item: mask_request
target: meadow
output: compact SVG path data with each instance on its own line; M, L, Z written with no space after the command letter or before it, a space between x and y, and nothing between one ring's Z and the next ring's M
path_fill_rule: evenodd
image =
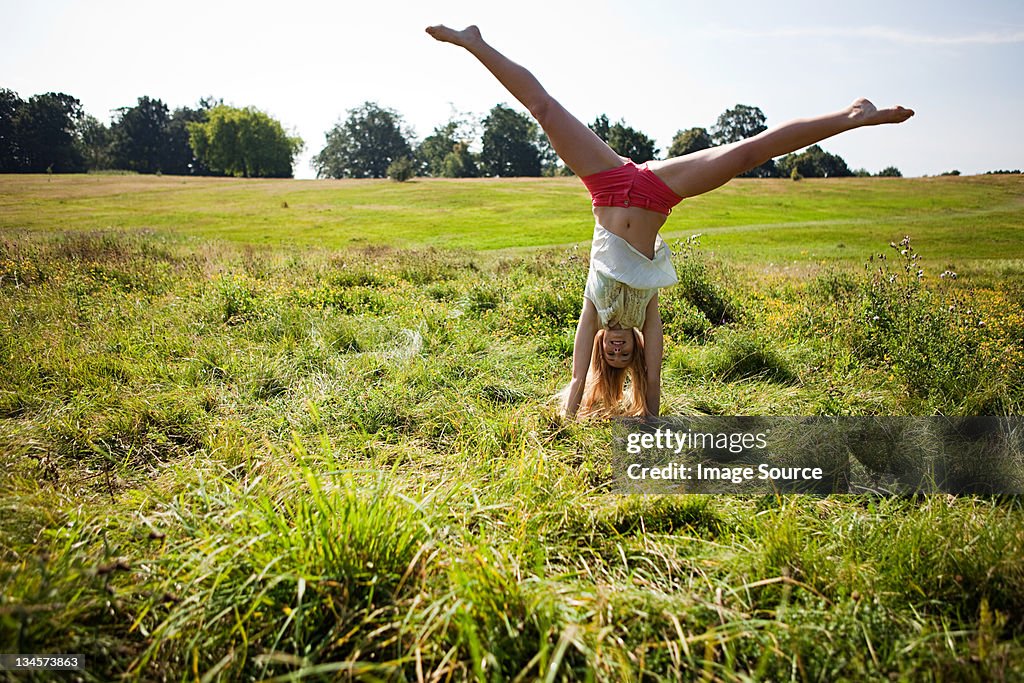
M576 179L308 181L85 175L0 177L0 651L85 653L80 680L599 680L1020 680L1024 675L1024 510L1016 496L617 495L611 492L610 424L559 419L551 397L568 380L573 331L582 296L592 224L584 191ZM741 181L677 206L663 233L673 248L680 284L661 293L666 345L662 412L684 415L1021 415L1024 390L1024 178L1011 176ZM33 680L30 676L0 672L0 680Z

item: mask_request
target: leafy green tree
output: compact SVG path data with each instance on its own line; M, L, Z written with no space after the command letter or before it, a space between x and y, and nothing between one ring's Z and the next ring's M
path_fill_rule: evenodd
M853 175L844 159L838 155L826 152L816 145L812 145L821 151L816 160L817 166L823 177L849 177Z
M440 175L444 177L455 178L478 177L479 173L476 157L468 148L468 143L457 142L449 153L444 157Z
M677 132L673 139L668 152L668 157L678 157L712 147L713 141L705 128L699 127L695 127L685 130L681 130Z
M799 175L801 178L806 177L822 177L817 174L812 160L803 153L790 153L777 160L776 164L776 168L780 176L790 176Z
M531 128L533 135L533 142L538 151L541 167L541 175L548 177L552 177L567 173L572 176L571 171L563 164L554 149L547 135L539 125L531 119Z
M208 111L213 105L213 101L208 99L201 100L198 109L186 107L176 109L172 115L166 105L160 100L144 96L139 98L135 106L120 108L118 117L109 128L109 153L112 166L142 173L158 173L181 175L208 174L209 170L195 157L190 142L189 124L204 122ZM91 155L96 161L98 152L94 147ZM93 137L100 132L94 127L90 132Z
M736 106L723 112L718 118L711 130L711 137L715 145L722 145L727 144L751 137L767 129L765 116L760 108L747 105L737 104Z
M723 145L735 142L754 136L767 129L765 115L759 107L740 104L723 112L718 118L710 132L711 138L715 145ZM778 175L773 160L769 161L741 175L741 177L774 177Z
M112 145L111 145L114 167L142 173L168 172L168 160L171 155L171 139L169 133L169 110L161 100L143 96L138 99L134 107L124 107L119 110L119 117L111 126Z
M304 146L301 138L288 136L280 122L254 107L236 108L221 104L208 110L205 121L187 123L191 146L196 158L214 173L239 177L292 177L294 159Z
M450 121L435 128L432 134L423 139L417 149L417 156L424 171L429 176L438 177L443 175L445 158L459 142L456 136L458 124L455 120Z
M109 127L91 115L85 114L78 127L76 141L87 170L104 170L113 168L113 158L111 152L112 135Z
M167 128L168 142L164 173L179 175L209 175L210 171L203 162L196 158L190 142L189 124L206 122L208 111L216 105L212 99L201 99L198 108L183 107L176 109L170 118ZM219 100L216 104L222 104Z
M500 177L541 176L541 154L536 143L537 136L536 125L528 116L519 113L505 105L499 104L492 108L483 122L481 166L487 175Z
M16 92L5 88L0 90L0 172L8 173L20 171L24 166L17 134L17 116L24 103Z
M902 174L898 168L894 166L888 166L880 171L877 175L879 177L902 177Z
M783 157L776 162L776 166L780 175L792 176L794 171L804 177L848 177L853 175L846 163L841 157L824 151L819 145L815 144L800 153L792 153Z
M601 114L590 124L588 126L597 136L607 143L610 133L610 122L606 114Z
M426 137L417 148L417 156L423 170L427 175L437 177L474 177L479 175L476 161L469 149L470 142L473 137L471 126L466 120L454 117L446 123L436 127L431 135Z
M402 117L393 110L381 107L376 102L366 102L359 107L349 110L347 119L337 124L327 133L325 146L311 161L320 178L386 178L388 166L397 159L413 157L410 141L413 136L411 132L403 129Z
M614 124L609 124L608 116L601 114L589 127L618 154L629 158L636 162L644 162L655 158L658 151L653 140L643 133L625 124L624 120L620 120Z
M0 134L11 137L4 145L2 165L12 171L31 172L79 172L85 170L85 163L76 140L77 127L83 116L81 104L75 97L62 93L48 93L34 96L23 102L12 91L4 91L0 108L4 110L0 117L9 120L0 126L8 129Z

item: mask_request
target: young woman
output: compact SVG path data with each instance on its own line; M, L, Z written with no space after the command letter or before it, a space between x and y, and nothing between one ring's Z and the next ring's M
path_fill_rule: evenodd
M668 249L658 234L673 206L688 197L705 193L777 156L784 155L856 127L907 121L915 112L902 106L879 110L867 99L859 99L844 110L816 117L791 121L741 141L677 157L638 165L614 152L606 143L553 99L530 72L507 58L485 42L476 26L457 31L441 25L425 29L433 38L465 48L479 60L540 124L560 158L584 182L591 194L596 223L582 311L575 336L571 382L563 393L565 416L658 415L660 410L660 378L663 348L662 324L658 310L658 289L678 282ZM629 395L623 389L628 375Z

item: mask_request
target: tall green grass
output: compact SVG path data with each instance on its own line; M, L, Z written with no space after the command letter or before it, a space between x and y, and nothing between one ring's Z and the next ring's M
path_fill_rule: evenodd
M459 250L232 245L163 231L5 230L0 248L0 651L81 652L88 656L84 680L670 680L1015 679L1024 653L1024 513L1016 499L973 497L629 497L610 494L609 425L559 420L550 399L569 375L572 335L586 271L585 253L571 247L492 254ZM663 292L666 334L663 404L667 413L774 414L1020 414L1024 318L1015 263L976 264L952 280L915 236L926 269L920 279L886 238L848 267L805 263L792 271L720 256L715 235L704 234L702 245L677 245L681 286Z

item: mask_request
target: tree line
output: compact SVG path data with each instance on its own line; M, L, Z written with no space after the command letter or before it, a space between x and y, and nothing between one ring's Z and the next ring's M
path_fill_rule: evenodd
M113 170L180 175L223 175L245 177L292 177L295 159L303 147L302 139L288 134L280 122L254 107L236 108L206 97L195 106L171 109L159 99L141 96L135 105L115 110L109 125L84 112L78 99L63 93L47 93L22 100L14 91L0 88L0 172L75 172ZM369 101L351 110L326 134L324 147L313 158L313 167L320 178L391 178L402 181L415 176L464 178L563 175L572 173L562 165L543 132L531 117L503 104L496 105L482 118L456 113L420 142L398 112ZM669 158L740 140L767 130L765 114L756 106L738 105L723 112L709 128L697 127L677 131L666 153ZM803 151L772 160L744 175L748 177L837 177L871 174L862 169L852 171L843 159L814 144ZM613 123L603 113L588 126L619 154L640 162L657 159L660 151L651 137L620 120ZM901 175L892 165L876 175Z
M327 145L312 161L319 178L378 178L387 176L401 181L414 176L452 177L565 175L572 173L561 165L546 136L533 119L502 104L496 105L479 123L466 114L454 115L418 144L398 112L370 101L348 112L348 117L327 133ZM669 158L741 140L767 130L766 118L760 108L740 104L722 113L710 128L698 127L677 131L667 152ZM783 177L843 177L872 175L864 169L851 170L842 158L814 144L803 151L769 161L743 175L758 178ZM603 113L588 126L617 153L638 162L656 159L660 151L651 137L620 120L614 123ZM901 176L900 170L890 165L876 175L883 176ZM480 152L471 151L478 138Z
M61 173L113 170L180 175L222 175L246 177L291 177L294 160L303 147L302 139L287 134L280 123L265 113L252 107L236 108L211 99L202 99L196 108L181 107L172 111L159 99L140 97L135 105L116 110L109 125L84 112L78 99L63 93L46 93L23 100L12 90L0 88L0 172Z

